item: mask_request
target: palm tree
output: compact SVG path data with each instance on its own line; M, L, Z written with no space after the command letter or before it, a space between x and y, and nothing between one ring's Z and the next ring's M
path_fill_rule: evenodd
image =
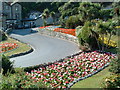
M43 13L45 14L46 18L48 18L50 13L49 14L49 9L45 8L47 9L44 9Z
M83 45L87 45L91 50L97 49L99 46L98 41L97 43L99 35L94 31L93 30L93 26L91 22L89 21L87 21L82 28L81 26L80 26L76 28L76 35L78 38L80 45L85 46Z
M46 15L44 14L42 14L43 24L43 26L46 26Z
M49 16L49 10L48 9L44 9L42 16L42 17L44 21L43 27L44 25L45 27L47 23L46 18L50 17Z
M53 25L55 22L55 12L53 10L50 14L50 15L53 19Z

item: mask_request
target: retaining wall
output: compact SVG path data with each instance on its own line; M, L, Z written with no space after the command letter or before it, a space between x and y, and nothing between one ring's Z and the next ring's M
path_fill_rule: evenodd
M50 30L45 28L46 29L38 29L38 30L40 34L49 36L58 38L63 39L69 41L71 41L79 45L77 37L75 37L75 36L63 33L52 31L54 30Z

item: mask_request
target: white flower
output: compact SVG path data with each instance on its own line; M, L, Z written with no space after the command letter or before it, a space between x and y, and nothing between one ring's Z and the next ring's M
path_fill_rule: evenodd
M78 74L81 74L80 70L79 72L78 70Z
M62 83L65 85L66 85L66 83Z

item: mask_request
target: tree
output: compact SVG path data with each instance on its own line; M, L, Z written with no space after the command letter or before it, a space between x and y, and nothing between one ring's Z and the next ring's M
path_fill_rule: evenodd
M46 17L47 18L48 18L50 13L49 14L49 9L47 7L46 10L45 8L43 12Z
M74 16L70 16L66 21L65 23L67 28L69 28L73 29L80 25L83 25L80 19L79 20L79 16L75 15Z
M61 17L59 18L63 19L67 16L70 16L78 14L78 11L79 3L75 2L66 2L66 3L58 8L59 12L61 13Z
M49 16L49 10L47 9L46 8L43 12L42 17L44 21L43 26L46 26L47 24L46 18L50 17Z
M79 14L80 14L84 21L85 22L87 20L91 20L97 18L99 18L99 11L101 8L100 4L96 3L85 2L81 2L83 3L80 3L80 5L78 9Z
M113 8L113 15L115 16L119 16L120 14L120 0L119 2L115 2L112 4Z
M102 38L102 51L104 51L104 42L105 36L107 33L108 28L109 29L108 23L101 20L99 20L96 24L96 32L99 33L99 37Z
M92 23L88 21L83 25L85 26L81 27L77 27L76 30L76 34L78 38L80 45L81 46L87 46L92 50L98 49L98 46L97 41L98 37L99 37L97 33L92 30Z
M108 41L107 46L108 47L112 36L117 34L117 29L115 28L117 24L116 21L114 21L113 19L109 21L109 27L107 31L109 33L109 37Z
M43 26L46 26L47 22L46 24L46 15L44 14L42 14L43 24Z

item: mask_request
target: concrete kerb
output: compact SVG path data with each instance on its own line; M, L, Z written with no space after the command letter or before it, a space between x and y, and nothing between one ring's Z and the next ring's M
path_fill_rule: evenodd
M34 51L35 49L29 44L24 42L12 37L9 37L16 40L29 46L30 48L31 46L31 49L27 51L16 54L14 54L10 56L7 57L11 58L16 57L28 54Z

